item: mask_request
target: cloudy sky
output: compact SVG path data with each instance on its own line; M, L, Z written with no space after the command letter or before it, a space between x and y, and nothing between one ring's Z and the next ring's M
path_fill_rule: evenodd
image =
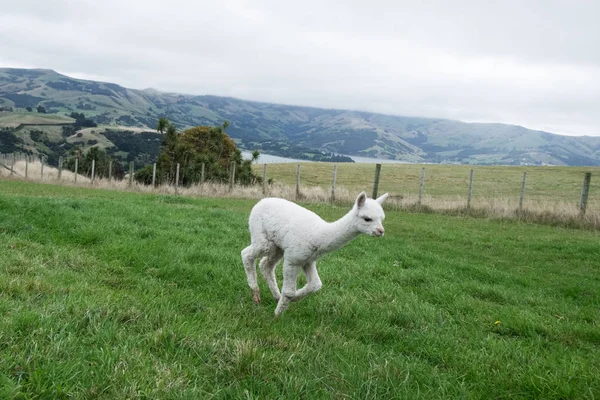
M0 66L50 68L74 77L107 81L138 89L151 87L171 92L223 95L258 101L381 112L389 114L448 118L466 121L511 123L568 135L600 135L600 0L412 1L388 0L308 0L296 1L274 0L164 1L144 0L0 0Z

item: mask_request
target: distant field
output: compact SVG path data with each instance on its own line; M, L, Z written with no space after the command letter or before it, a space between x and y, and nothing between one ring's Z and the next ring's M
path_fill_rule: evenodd
M70 136L65 140L71 144L79 142L83 142L83 145L81 147L83 151L87 151L90 147L97 147L100 149L105 149L113 146L112 142L106 138L101 132L105 130L94 128L87 128L80 131L76 134ZM88 143L91 141L96 141L96 143Z
M541 202L563 202L576 206L580 200L582 186L585 172L592 172L592 176L589 200L591 208L600 211L600 167L479 166L455 165L383 164L381 169L379 193L388 192L396 196L402 196L413 201L418 197L422 167L426 170L424 189L424 205L436 206L445 201L458 204L466 204L468 194L470 170L474 169L473 205L477 207L478 201L484 201L486 205L490 199L505 200L518 205L524 172L527 172L525 199L530 204ZM351 163L338 163L337 168L337 177L336 184L357 193L362 190L372 193L375 168L375 164ZM333 163L301 163L301 188L307 189L316 185L330 190L333 178ZM297 164L267 164L267 176L277 182L294 186L296 182ZM254 164L255 173L262 176L263 164Z
M426 176L421 208L417 207L421 165L397 165L385 164L382 168L379 194L390 192L388 207L397 209L481 216L500 219L515 219L554 225L600 229L600 168L556 167L473 167L475 174L471 208L467 210L469 166L454 166L426 165ZM297 164L268 164L267 178L275 181L267 185L265 194L262 185L236 186L230 191L229 185L209 183L178 188L180 195L195 197L228 197L256 199L266 196L282 197L293 200L297 199L295 188ZM338 164L338 175L335 200L337 204L351 204L362 189L371 196L374 164ZM302 163L301 172L300 199L309 202L331 202L331 175L334 165L323 163ZM175 187L163 185L153 190L150 186L136 184L130 189L127 180L110 182L100 179L95 182L96 187L118 190L164 193L175 193ZM587 209L584 217L580 215L581 188L585 171L592 171L592 177ZM88 140L107 139L91 130L80 138L73 137L69 140L83 141L89 147ZM527 171L527 182L523 207L519 209L519 201L523 172ZM56 183L57 172L47 168L43 181ZM16 164L17 177L22 179L25 174L25 160ZM41 173L30 173L28 179L39 180ZM72 185L75 179L65 177L61 183ZM255 165L256 172L262 177L262 165ZM8 176L10 171L0 169L0 175ZM84 179L80 179L77 184L86 184Z
M0 112L0 127L16 127L22 124L52 125L73 123L75 120L69 117L51 114L42 114L35 112Z
M0 399L116 399L131 398L174 399L393 399L518 399L594 399L600 396L600 325L597 313L600 306L599 233L504 221L387 211L384 238L360 237L343 249L324 258L318 265L324 288L318 293L292 305L280 320L273 320L274 303L262 278L263 304L253 305L239 253L248 243L247 216L255 200L203 199L65 187L0 179ZM342 216L348 208L315 203L307 206L330 221Z

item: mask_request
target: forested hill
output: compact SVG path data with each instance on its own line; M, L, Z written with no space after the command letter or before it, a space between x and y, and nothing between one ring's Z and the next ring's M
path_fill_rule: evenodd
M81 113L104 129L112 127L133 127L140 131L153 131L159 117L166 116L180 128L201 125L217 125L229 120L227 132L242 147L284 156L330 154L344 154L403 160L415 162L443 162L485 164L519 164L600 165L600 137L569 137L503 124L475 124L449 120L393 116L357 111L334 110L264 103L214 96L200 96L166 93L155 90L133 90L115 84L70 78L51 70L35 69L0 69L0 108L22 116L28 113L38 113L40 106L47 115L68 116L74 112ZM0 125L4 124L0 111Z

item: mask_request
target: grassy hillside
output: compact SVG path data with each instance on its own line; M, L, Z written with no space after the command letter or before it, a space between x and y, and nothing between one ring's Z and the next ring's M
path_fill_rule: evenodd
M0 112L0 128L15 128L22 124L31 125L55 125L72 124L75 119L61 115L45 114L30 112Z
M217 125L226 120L230 122L228 133L247 149L260 149L274 154L299 158L312 157L318 159L322 152L405 160L412 162L444 162L482 164L525 165L600 165L600 137L567 137L505 124L475 124L449 120L395 116L344 110L332 110L255 102L215 96L197 96L165 93L154 90L132 90L115 84L74 79L49 70L6 69L0 69L0 105L20 109L42 105L51 113L68 114L74 111L84 113L100 125L123 125L148 129L154 128L159 117L166 116L180 128L201 125Z
M253 201L194 199L53 186L0 180L0 238L3 248L0 260L0 398L13 398L320 398L425 398L596 398L600 392L600 367L598 311L600 295L598 234L593 232L445 216L388 212L385 238L362 237L318 263L324 286L321 292L293 305L281 319L273 320L274 301L268 299L266 286L261 279L264 301L260 306L253 305L238 252L248 243L247 218ZM323 205L310 207L330 221L341 216L346 209Z
M57 167L59 156L66 157L70 155L69 151L76 147L85 152L90 148L95 146L107 152L122 162L134 161L138 168L156 159L158 155L162 136L155 131L145 128L112 125L86 128L74 125L75 119L65 116L32 112L0 112L0 154L19 152L31 154L38 156L43 155L48 163Z

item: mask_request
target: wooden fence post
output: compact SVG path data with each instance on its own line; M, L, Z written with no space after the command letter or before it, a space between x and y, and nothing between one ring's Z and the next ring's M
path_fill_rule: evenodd
M471 205L472 194L473 180L474 171L475 170L471 169L470 174L470 179L469 188L467 205L467 209L470 209Z
M44 164L44 157L42 154L41 159L41 179L43 180Z
M131 187L133 186L134 168L134 162L132 161L130 161L129 168L129 187Z
M177 163L176 167L176 171L175 188L175 193L178 194L179 177L180 173L180 163Z
M59 157L58 168L58 178L59 182L61 180L63 165L63 156L61 156Z
M74 178L74 182L77 183L78 167L78 159L76 156L75 161L75 169Z
M420 208L422 205L422 198L424 186L425 174L425 169L423 166L421 176L419 193L418 202L418 207Z
M152 188L155 188L156 180L156 163L154 163L153 166L152 184Z
M301 165L299 162L297 166L296 186L296 199L299 199L300 197L300 173Z
M203 184L205 180L205 163L202 163L201 168L201 176L200 183Z
M265 195L267 191L267 165L268 164L264 163L263 174L263 195Z
M373 200L377 198L379 183L380 178L381 164L376 164L376 167L374 181L372 196Z
M28 178L28 172L29 160L29 156L26 156L25 161L25 178Z
M94 184L95 176L95 159L92 159L91 174L91 182L92 186Z
M112 179L112 164L113 162L111 158L109 161L109 169L108 180L111 181Z
M331 201L334 202L335 200L335 192L337 173L337 164L334 164L333 178L332 182Z
M15 158L16 156L14 152L13 151L12 155L11 168L11 177L14 173Z
M233 160L230 164L230 175L229 190L232 190L235 180L236 165L234 161Z
M526 184L526 180L527 172L524 172L523 177L521 192L519 202L519 211L522 211L524 199Z
M582 189L580 205L580 216L584 216L586 211L588 199L590 182L591 180L591 172L586 172L584 176L584 181Z

